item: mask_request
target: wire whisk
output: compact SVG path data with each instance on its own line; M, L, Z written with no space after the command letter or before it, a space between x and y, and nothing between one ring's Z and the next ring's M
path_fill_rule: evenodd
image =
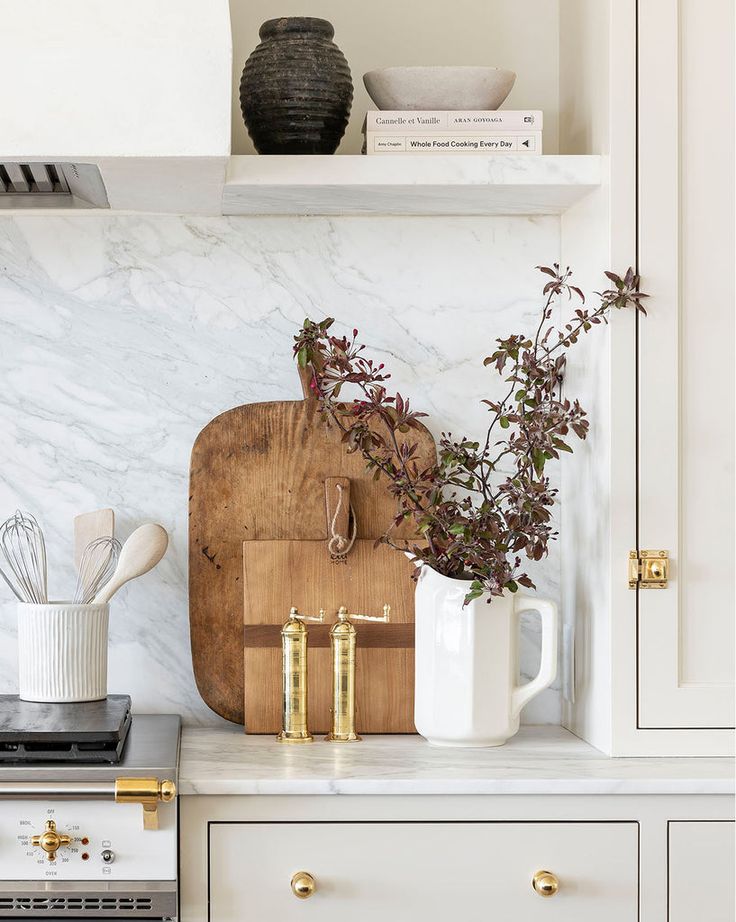
M86 546L80 562L77 581L73 600L75 604L90 604L101 588L108 583L116 568L121 548L120 542L112 537L101 537L92 541Z
M17 511L0 525L0 552L5 564L0 563L0 574L18 599L23 602L43 604L48 602L47 587L47 563L44 533L33 515Z

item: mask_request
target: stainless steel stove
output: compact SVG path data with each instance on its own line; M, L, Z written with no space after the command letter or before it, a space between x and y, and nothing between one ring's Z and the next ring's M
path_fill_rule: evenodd
M0 918L53 919L177 919L177 795L180 718L174 715L134 715L118 763L47 762L0 763Z

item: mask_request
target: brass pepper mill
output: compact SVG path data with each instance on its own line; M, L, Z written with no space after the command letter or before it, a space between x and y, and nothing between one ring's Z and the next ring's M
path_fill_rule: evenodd
M325 737L326 741L341 742L358 741L362 738L355 731L355 676L357 631L351 620L382 622L388 622L390 615L390 605L384 605L382 616L372 616L356 614L349 614L346 607L341 607L337 614L337 620L330 631L333 679L332 728L329 734Z
M307 629L304 622L323 622L325 613L321 609L318 617L312 617L300 614L296 607L291 607L288 621L283 625L281 633L282 641L283 714L282 728L276 740L286 743L305 743L314 740L308 729L307 656Z

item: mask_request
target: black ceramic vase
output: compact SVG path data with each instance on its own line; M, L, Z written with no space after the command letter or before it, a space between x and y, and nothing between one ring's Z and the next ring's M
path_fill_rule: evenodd
M309 17L286 17L267 21L259 29L261 42L246 61L240 84L240 104L245 124L257 151L262 154L334 154L345 131L353 97L353 86L349 67L343 54L332 41L335 29L327 20Z

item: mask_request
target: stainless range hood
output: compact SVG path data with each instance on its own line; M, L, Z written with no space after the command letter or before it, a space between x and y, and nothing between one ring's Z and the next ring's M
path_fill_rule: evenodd
M231 82L231 38L228 0L126 0L121 4L97 0L0 0L0 84L6 88L0 113L0 210L110 208L121 211L219 214L230 143Z
M29 162L0 162L0 209L24 210L30 208L52 209L57 208L109 208L107 193L99 168L93 164Z

